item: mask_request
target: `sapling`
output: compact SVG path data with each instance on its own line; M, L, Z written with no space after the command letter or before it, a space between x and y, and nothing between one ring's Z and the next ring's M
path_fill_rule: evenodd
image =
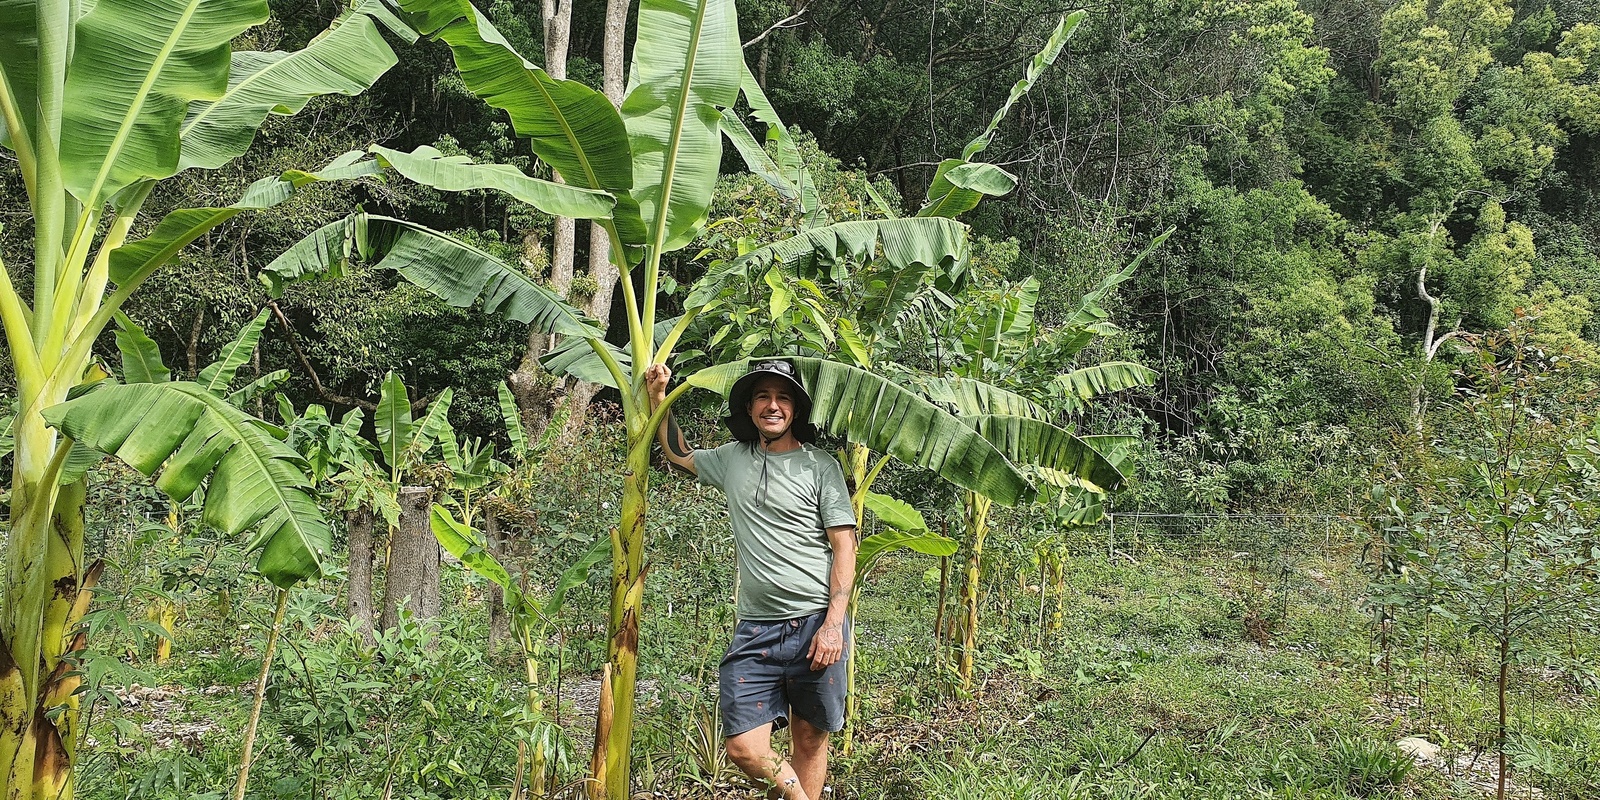
M1408 601L1490 645L1495 668L1497 797L1505 798L1508 701L1514 675L1512 669L1542 633L1574 625L1593 631L1600 620L1600 602L1596 595L1596 570L1600 555L1594 536L1600 509L1599 435L1589 393L1576 390L1578 368L1560 354L1545 352L1535 340L1532 319L1523 316L1503 332L1481 337L1456 411L1467 432L1460 443L1440 444L1439 457L1411 503L1398 505L1409 522L1400 555L1404 567L1377 585L1384 602Z

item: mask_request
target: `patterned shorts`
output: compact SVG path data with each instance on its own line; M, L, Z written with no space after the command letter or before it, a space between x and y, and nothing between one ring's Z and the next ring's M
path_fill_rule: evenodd
M791 620L744 620L739 623L719 669L719 704L725 736L734 736L773 721L775 731L788 725L791 713L823 731L838 731L844 727L849 639L852 633L846 623L845 652L837 662L819 671L813 671L807 652L827 613L823 611Z

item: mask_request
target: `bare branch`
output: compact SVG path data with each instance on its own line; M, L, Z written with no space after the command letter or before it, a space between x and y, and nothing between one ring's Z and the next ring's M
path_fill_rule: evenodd
M809 9L807 5L802 4L795 13L778 21L752 39L743 43L742 48L748 48L760 42L775 31L791 28L798 27L804 24L801 19Z
M275 301L269 301L269 306L279 321L293 350L308 374L318 395L329 402L360 407L369 410L377 410L377 404L373 402L331 393L324 386L308 357L301 348L292 325Z

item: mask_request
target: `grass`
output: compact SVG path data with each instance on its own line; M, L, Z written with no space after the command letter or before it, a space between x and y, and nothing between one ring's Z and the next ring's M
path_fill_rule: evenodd
M1438 800L1482 796L1469 770L1417 767L1393 745L1401 737L1421 734L1458 756L1481 751L1492 743L1492 690L1477 654L1467 645L1437 649L1419 705L1410 666L1386 676L1376 668L1360 602L1359 551L1319 537L1302 547L1286 547L1280 536L1257 552L1227 543L1144 537L1111 556L1091 538L1074 543L1059 628L1040 629L1039 573L1013 522L1002 528L984 586L982 649L974 694L963 697L949 690L953 658L932 635L938 562L906 553L890 556L870 578L858 623L862 717L853 753L836 756L832 798L1071 798L1165 800L1407 798ZM394 642L382 659L354 648L339 626L338 581L302 590L267 704L253 798L371 798L390 786L396 798L503 797L514 752L520 691L514 658L481 654L486 627L480 582L446 568L447 616L437 643ZM731 622L732 550L715 494L679 478L658 481L647 619L642 629L643 702L636 742L636 776L662 798L755 797L716 755L710 691ZM188 689L168 706L100 703L94 716L78 794L87 798L215 798L230 789L248 696L204 687L244 685L253 676L266 592L235 590L224 614L201 579L191 588L172 663L153 667L135 625L107 624L95 644L145 672L149 682ZM1543 680L1531 666L1518 684L1513 776L1519 787L1537 786L1548 800L1600 797L1600 698ZM572 595L556 639L564 698L604 657L604 588L599 578ZM608 515L569 515L560 537L530 543L536 577L606 529ZM569 702L561 714L572 740L563 776L570 781L582 773L590 718ZM101 608L137 620L141 594L123 589ZM210 726L198 746L169 740L163 730L200 721ZM108 694L131 673L104 668L90 689ZM573 482L571 505L599 504L581 485ZM1056 598L1045 595L1045 619L1055 612ZM1593 653L1593 641L1567 646Z

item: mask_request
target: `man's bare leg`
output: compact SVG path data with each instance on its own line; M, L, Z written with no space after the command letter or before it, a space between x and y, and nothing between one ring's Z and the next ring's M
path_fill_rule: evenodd
M771 746L772 723L768 723L748 731L727 738L725 748L730 758L751 778L766 782L770 787L768 793L769 800L811 800L811 796L802 787L802 783L796 772Z
M828 749L829 733L816 727L797 716L792 719L791 735L793 750L792 760L794 769L799 778L801 786L808 797L818 800L822 797L828 766Z

